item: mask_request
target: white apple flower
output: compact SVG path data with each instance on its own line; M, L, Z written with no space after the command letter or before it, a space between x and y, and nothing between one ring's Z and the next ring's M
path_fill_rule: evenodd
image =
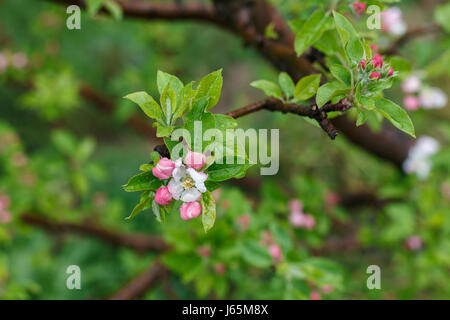
M440 145L438 141L431 137L423 136L418 139L416 144L411 148L406 159L403 164L403 169L407 174L416 173L419 179L423 180L427 178L431 170L432 166L430 159L430 157L436 153L440 149Z
M425 109L442 108L446 106L448 100L446 95L441 89L434 87L430 87L432 88L425 88L420 92L419 97L420 102L421 106Z
M172 177L168 185L169 192L171 193L173 198L177 200L181 200L184 202L189 202L198 201L200 198L202 193L206 192L207 190L204 183L208 176L205 172L196 171L195 169L186 167L182 162L181 158L175 161L175 169L173 170Z
M407 27L403 19L401 10L397 7L393 7L381 12L382 26L383 31L384 31L396 36L402 36L406 31Z

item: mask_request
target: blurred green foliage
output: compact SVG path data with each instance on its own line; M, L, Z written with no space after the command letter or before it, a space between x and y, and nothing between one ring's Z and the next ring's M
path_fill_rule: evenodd
M418 136L433 136L441 143L441 150L432 158L433 168L426 181L405 173L354 146L342 136L331 142L322 131L296 116L261 112L239 120L239 127L280 128L280 172L275 176L260 177L256 168L249 169L250 181L258 180L261 184L223 184L217 197L217 215L215 227L205 235L198 219L187 222L181 220L177 212L168 213L164 224L159 224L149 210L130 221L124 221L137 201L136 195L123 192L121 188L159 142L153 137L138 134L128 124L133 115L144 119L144 114L123 97L130 92L145 91L157 98L156 70L164 70L176 75L186 83L220 68L224 70L223 92L214 112L225 112L261 98L262 94L248 84L256 79L278 80L278 74L252 48L244 48L238 38L215 27L187 22L152 22L113 18L82 12L82 30L67 30L65 7L37 0L5 0L0 3L0 52L10 55L21 51L28 59L25 67L8 69L0 75L0 194L10 197L11 223L0 223L0 299L83 299L107 297L159 259L170 271L169 284L179 298L308 299L315 290L325 299L444 299L450 297L450 120L450 108L410 112ZM401 82L412 72L422 73L429 84L449 91L449 36L444 34L413 39L400 48L399 54L409 62L386 95L391 101L402 101ZM22 222L20 217L26 213L38 214L55 222L94 223L119 232L136 232L160 235L174 247L170 252L138 254L128 249L111 246L96 238L65 233L50 234ZM411 0L400 3L407 25L412 28L435 20L448 30L448 5L433 8ZM331 5L328 1L274 1L274 5L299 27L317 7ZM330 196L372 191L381 199L398 199L383 205L344 206L333 203ZM293 227L289 222L289 199L301 199L305 211L314 215L316 226L311 230ZM116 108L111 114L98 109L78 95L81 84L90 85L112 100ZM79 264L82 274L82 290L67 290L66 267ZM369 290L366 286L368 265L380 265L382 272L382 290ZM144 296L149 299L167 299L172 297L165 285L159 283ZM353 22L360 31L366 20L352 15L350 1L340 1L340 11L349 13ZM366 36L386 46L393 38L370 31ZM279 261L274 260L267 249L274 243L280 246L282 254ZM418 235L424 243L416 250L410 250L407 240ZM273 38L273 29L265 30Z

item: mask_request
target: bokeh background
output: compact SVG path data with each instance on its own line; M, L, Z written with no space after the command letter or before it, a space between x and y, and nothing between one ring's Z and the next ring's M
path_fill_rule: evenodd
M176 214L168 216L164 224L159 224L149 209L130 221L124 221L138 200L138 195L126 193L121 188L160 142L155 137L150 120L133 104L121 97L131 92L145 90L157 98L156 75L158 69L174 74L187 83L223 67L224 84L221 99L213 111L223 113L262 98L262 93L248 85L256 79L277 79L278 73L254 48L244 46L239 38L215 26L187 21L147 21L121 18L115 7L110 8L116 17L105 14L90 15L82 10L81 30L67 30L66 25L66 5L37 0L0 0L0 299L100 299L112 297L160 299L266 299L448 299L450 294L450 109L447 102L437 108L408 108L418 137L429 136L424 144L434 150L416 172L406 172L354 145L342 135L333 142L320 130L299 117L263 111L238 120L241 128L280 128L280 170L277 175L260 177L258 168L252 168L246 178L225 183L216 195L218 212L215 227L206 235L199 220L184 222ZM402 83L412 75L421 78L421 88L440 88L440 97L449 95L450 40L448 36L449 6L442 1L422 0L383 4L400 8L407 30L432 26L429 32L420 32L399 45L398 54L409 61L408 70L386 94L407 109ZM273 4L289 19L304 20L321 1L274 0ZM302 213L312 215L314 222L310 227L300 227L292 223L292 200L300 200L303 206ZM381 266L381 290L369 290L366 285L368 265ZM77 264L81 270L81 290L68 290L66 268ZM378 37L378 45L385 48L400 36L384 31ZM127 291L127 286L135 278L147 285L137 295ZM351 3L341 1L354 21L361 26L365 23L351 11ZM283 253L277 258L270 249L275 243ZM421 166L431 167L428 175Z

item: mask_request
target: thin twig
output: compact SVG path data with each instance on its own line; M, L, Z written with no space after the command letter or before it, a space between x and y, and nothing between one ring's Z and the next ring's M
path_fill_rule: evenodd
M114 231L94 223L93 221L88 221L80 223L64 222L59 222L53 221L42 215L26 213L21 215L21 221L26 224L39 227L51 233L59 234L70 233L85 235L97 238L112 245L129 248L139 253L158 251L165 251L169 249L169 245L164 240L161 236L133 233L127 234Z

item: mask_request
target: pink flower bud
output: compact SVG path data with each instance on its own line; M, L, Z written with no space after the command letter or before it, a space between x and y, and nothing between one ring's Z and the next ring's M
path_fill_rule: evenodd
M403 102L405 109L410 110L417 110L419 107L419 100L416 96L408 95L410 96L406 96L403 100Z
M269 253L273 259L277 262L281 261L282 256L282 252L280 246L277 245L277 244L273 244L269 246Z
M366 4L361 2L354 2L353 5L352 4L354 10L359 14L363 14L365 12L366 8Z
M389 77L391 77L394 73L394 69L391 67L387 75Z
M251 221L251 217L249 216L251 215L245 214L239 217L237 222L241 229L245 231L246 230L249 228Z
M406 245L408 249L412 251L416 251L420 250L423 246L423 243L421 237L416 235L412 235L414 236L410 236L406 241Z
M25 54L21 52L17 52L19 53L15 53L12 57L12 63L14 67L18 69L22 69L27 65L28 61L28 60Z
M373 57L372 57L371 61L374 67L377 68L377 67L381 68L383 64L383 60L381 55L378 54Z
M339 204L340 200L340 195L336 193L333 192L326 195L325 198L326 205L330 207L334 207Z
M374 54L377 54L379 50L379 46L375 44L371 44L370 47L371 49Z
M208 246L202 246L197 249L197 253L202 257L207 258L211 256L211 248Z
M14 154L12 158L12 164L17 167L21 167L25 166L28 162L28 159L26 155L21 152L18 152Z
M366 66L366 61L367 60L363 59L358 63L358 68L363 69L361 70L365 70Z
M316 223L316 221L314 217L310 214L305 214L304 217L304 226L307 230L311 230L315 227Z
M10 205L10 199L8 195L0 194L0 211L4 211L8 209Z
M330 294L334 289L335 288L331 285L327 284L328 285L323 285L321 288L322 292L326 294Z
M152 170L153 175L161 180L170 178L175 167L175 163L171 160L170 159L163 157L165 158L160 159L157 164Z
M221 276L225 273L226 269L226 268L225 264L221 263L217 263L219 264L216 264L214 268L215 268L215 273L216 271L217 275Z
M167 205L171 202L172 198L172 196L168 188L163 186L158 189L156 193L155 198L156 203L160 204L161 205Z
M381 78L381 74L379 72L375 72L375 71L371 73L369 77L370 79L374 79L379 80Z
M291 212L302 212L303 210L303 205L301 201L296 199L291 199L293 200L290 200L288 205Z
M318 294L320 293L316 291L312 291L310 294L310 300L320 300L322 299L320 294Z
M0 223L3 224L8 224L12 219L11 213L8 211L4 210L0 210Z
M206 156L202 153L195 152L191 151L190 150L185 158L185 161L186 165L192 168L197 170L201 169L204 165L206 161Z
M180 210L180 215L183 220L189 220L195 218L196 218L200 215L202 210L201 206L199 202L185 202L181 205Z

